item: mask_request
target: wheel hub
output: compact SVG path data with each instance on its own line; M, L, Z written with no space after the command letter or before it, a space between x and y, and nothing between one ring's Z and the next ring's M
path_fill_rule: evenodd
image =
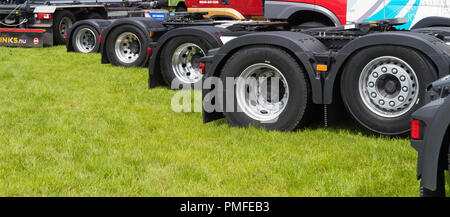
M80 51L83 53L88 53L92 51L95 47L96 43L96 39L95 34L91 29L87 28L84 28L79 31L78 32L76 36L76 45L79 51Z
M364 68L359 80L361 98L369 109L378 115L389 118L398 117L410 111L412 107L418 98L418 84L417 77L413 69L404 61L395 57L381 57L372 61Z
M172 69L176 77L181 81L189 84L193 84L201 80L202 76L199 70L200 58L206 55L202 48L195 44L191 43L184 43L179 46L175 51L172 57Z
M127 32L120 34L117 38L115 44L115 51L116 55L121 62L128 63L133 63L139 58L142 46L140 41L138 37L133 33L129 32Z
M279 116L285 109L287 105L289 97L289 88L286 80L281 72L273 66L265 63L260 63L250 66L241 73L236 85L236 95L237 103L244 113L253 119L258 121L265 122L271 121L279 117Z

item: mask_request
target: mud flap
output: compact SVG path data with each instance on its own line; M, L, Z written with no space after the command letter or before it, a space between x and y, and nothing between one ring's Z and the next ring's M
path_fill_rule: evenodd
M0 46L19 47L36 47L53 46L53 36L52 32L45 29L30 29L8 28L0 28Z

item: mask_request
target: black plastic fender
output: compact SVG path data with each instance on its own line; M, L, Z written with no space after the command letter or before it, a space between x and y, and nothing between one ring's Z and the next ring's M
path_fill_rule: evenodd
M85 20L79 21L72 25L68 32L66 45L68 53L69 52L73 52L74 50L73 46L72 45L72 39L73 35L72 34L74 30L78 27L82 25L88 25L93 27L99 32L100 36L104 30L105 29L109 26L110 26L113 21L114 20L94 19L87 19L89 20Z
M423 19L418 22L411 28L412 30L421 28L434 27L450 27L450 18L446 17L428 17Z
M265 45L279 47L291 53L304 68L308 76L311 85L313 102L316 104L322 104L322 83L320 73L316 72L314 65L320 62L315 58L315 54L325 54L329 51L324 44L314 37L302 33L283 31L276 31L274 32L270 32L254 33L242 36L230 41L217 51L215 53L214 57L208 57L212 58L212 62L207 65L207 73L204 77L204 79L213 76L218 76L224 63L237 51L245 47L259 45ZM214 113L203 113L204 122L208 122L216 119L221 115ZM203 95L204 97L211 91L203 89Z
M418 51L422 53L430 59L436 68L439 74L436 76L443 77L449 73L450 63L450 47L443 41L435 37L421 33L407 32L386 32L382 33L377 33L366 35L347 44L334 56L335 62L332 66L324 82L324 104L331 104L333 99L333 90L336 78L342 70L349 58L360 50L368 47L375 46L387 45L407 47Z
M116 28L123 25L132 25L138 28L144 32L148 37L144 43L144 48L148 47L148 44L153 40L150 36L150 32L164 32L168 29L160 22L156 20L151 18L141 17L131 17L129 18L124 18L116 20L107 28L102 32L102 41L100 49L102 55L101 60L102 64L110 63L106 50L106 43L108 39L109 33Z
M412 116L415 119L423 121L426 128L423 141L413 141L412 144L415 149L419 152L417 175L422 181L423 186L430 190L436 190L437 186L437 178L439 159L442 153L443 145L449 145L447 144L443 144L444 138L448 129L450 121L450 117L448 113L450 110L450 97L439 99L428 104L415 112Z
M189 36L193 36L201 38L205 40L210 46L214 48L220 48L223 44L220 38L225 32L230 32L227 29L218 27L210 26L194 26L192 27L185 27L174 29L164 34L154 43L150 43L150 47L152 47L152 54L149 61L149 88L153 88L158 86L169 85L164 82L161 75L160 62L160 56L163 49L166 44L172 39L176 37Z

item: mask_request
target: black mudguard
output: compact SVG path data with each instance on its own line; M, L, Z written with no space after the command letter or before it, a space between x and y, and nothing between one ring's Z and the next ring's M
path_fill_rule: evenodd
M415 112L412 116L415 119L423 121L426 127L423 141L413 141L412 145L419 153L417 173L417 177L422 179L422 185L426 188L433 191L437 190L437 176L439 163L439 159L442 155L441 151L445 150L442 145L450 145L448 144L443 144L444 138L448 129L450 121L449 110L450 112L450 97L435 100L434 101Z
M102 41L100 49L101 54L101 63L104 64L110 63L109 59L106 52L106 42L108 39L110 32L116 28L122 25L132 25L138 28L144 32L148 37L144 43L143 47L147 47L152 40L150 36L150 32L152 32L152 35L158 35L158 33L167 31L167 28L160 22L156 20L151 18L139 17L132 17L128 18L124 18L116 20L107 28L102 32Z
M422 53L430 59L438 71L438 77L443 77L449 73L450 63L450 47L443 41L433 36L421 33L409 32L386 32L384 33L375 33L364 36L349 43L345 46L334 56L335 62L332 66L324 82L324 104L331 104L333 99L333 90L336 80L336 78L343 69L343 68L351 56L357 53L358 51L368 47L375 46L389 45L407 47L420 51Z
M72 25L68 32L66 45L67 49L68 52L72 52L75 50L74 49L71 42L72 42L73 32L76 28L82 25L89 25L95 28L99 33L101 36L104 29L105 29L110 26L113 21L114 20L94 19L87 19L89 20L84 20L76 22L74 25Z
M162 50L167 43L172 39L176 37L187 36L191 36L198 37L203 39L210 45L214 48L220 48L223 44L220 38L225 32L230 32L227 29L218 27L210 26L194 26L192 27L188 27L178 28L170 31L161 36L158 41L150 44L150 47L152 47L152 54L150 58L149 65L149 88L154 88L160 86L171 85L165 83L162 78L160 66L160 57Z
M450 18L446 17L429 17L425 18L416 23L411 29L413 30L422 28L435 27L450 27Z
M215 55L203 59L210 59L206 69L207 73L204 77L204 79L213 76L218 76L225 62L237 51L245 47L259 45L265 45L278 47L285 50L293 55L297 60L305 69L311 85L313 102L319 105L322 101L322 83L320 74L315 71L315 64L319 63L315 55L328 53L328 49L318 40L312 36L301 33L282 31L278 32L271 32L255 33L242 36L231 41L218 50L214 51ZM216 112L212 113L208 113L204 111L203 116L204 122L209 122L220 118L221 114ZM203 98L212 90L203 89Z

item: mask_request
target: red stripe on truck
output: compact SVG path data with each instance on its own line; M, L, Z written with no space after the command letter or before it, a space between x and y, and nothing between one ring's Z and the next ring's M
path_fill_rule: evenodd
M37 33L41 33L47 31L44 29L22 29L6 28L0 28L0 32L28 32Z

